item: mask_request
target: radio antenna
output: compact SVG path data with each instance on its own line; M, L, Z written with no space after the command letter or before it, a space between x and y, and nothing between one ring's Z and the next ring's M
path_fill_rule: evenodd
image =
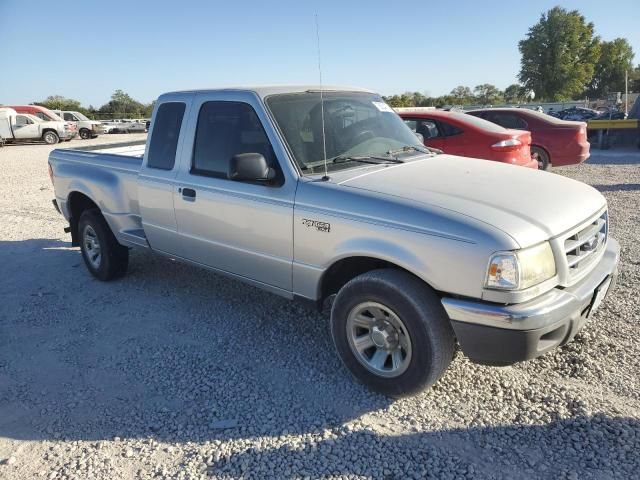
M323 148L324 170L324 175L323 180L329 180L328 173L327 161L326 140L325 127L324 110L323 87L322 78L321 61L321 57L318 15L319 14L315 13L315 20L317 43L318 70L319 76L320 97L321 103L321 116L322 136Z

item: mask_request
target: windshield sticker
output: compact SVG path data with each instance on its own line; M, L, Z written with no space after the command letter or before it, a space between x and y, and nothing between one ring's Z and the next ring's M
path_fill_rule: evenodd
M384 112L394 113L393 109L387 104L383 102L380 102L372 101L373 104L379 111Z

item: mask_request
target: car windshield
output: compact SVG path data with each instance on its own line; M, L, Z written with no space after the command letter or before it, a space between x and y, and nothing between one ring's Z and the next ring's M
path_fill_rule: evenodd
M367 158L373 163L393 162L398 152L405 154L425 151L424 147L415 135L389 106L377 94L361 92L323 92L323 106L319 90L300 93L271 95L267 98L266 102L293 155L298 167L306 174L312 174L324 171L324 148L326 143L327 171L360 166ZM325 143L322 134L323 119L321 114L324 109Z
M77 118L82 121L89 121L89 117L88 119L86 116L79 112L69 112L71 113Z

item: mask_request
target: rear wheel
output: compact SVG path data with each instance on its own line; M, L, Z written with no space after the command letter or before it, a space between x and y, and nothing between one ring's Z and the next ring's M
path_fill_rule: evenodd
M127 272L129 252L127 248L119 244L99 210L91 209L83 212L79 219L78 230L80 241L80 247L85 264L92 275L104 282L121 276Z
M89 139L92 137L91 132L91 131L85 128L82 128L79 133L81 138L87 140L85 139Z
M531 150L532 158L535 158L538 162L538 170L548 170L550 165L550 161L548 153L543 149L539 147L532 147Z
M59 141L59 137L56 132L50 130L43 133L42 139L46 144L50 145L57 144Z
M415 394L434 384L445 371L453 358L455 343L453 330L437 295L428 286L407 272L391 269L384 269L365 273L351 280L339 292L332 307L331 318L331 330L335 346L342 361L355 377L374 391L393 397L400 397Z

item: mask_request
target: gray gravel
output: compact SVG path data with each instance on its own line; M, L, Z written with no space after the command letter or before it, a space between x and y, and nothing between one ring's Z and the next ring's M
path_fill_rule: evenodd
M573 343L538 360L501 369L473 365L460 353L445 376L433 389L413 398L392 402L353 382L334 354L325 317L282 299L213 274L143 252L132 253L130 272L124 279L105 285L87 273L77 249L70 247L62 217L53 211L46 161L50 148L41 144L0 148L0 264L4 273L0 279L0 479L267 478L461 478L640 479L640 291L640 153L595 152L588 164L554 171L593 184L609 198L612 234L623 244L620 285ZM143 137L134 135L112 135L89 141L73 141L70 146Z

